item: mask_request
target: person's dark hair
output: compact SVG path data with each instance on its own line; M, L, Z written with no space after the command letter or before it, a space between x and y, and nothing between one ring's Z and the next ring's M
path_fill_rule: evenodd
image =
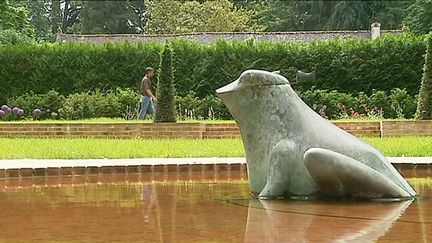
M146 70L146 74L150 73L150 72L154 71L154 69L150 67L147 67Z

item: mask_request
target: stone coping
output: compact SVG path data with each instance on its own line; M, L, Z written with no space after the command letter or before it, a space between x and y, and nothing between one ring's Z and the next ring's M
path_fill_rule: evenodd
M0 169L15 169L30 168L34 169L41 168L51 168L74 167L93 167L116 166L141 166L174 165L200 165L223 164L245 164L247 160L243 157L233 157L229 158L213 157L207 158L153 158L131 159L70 159L72 160L64 159L22 159L0 160Z
M89 42L93 43L114 42L120 42L124 41L135 42L162 42L168 39L183 39L200 42L206 44L212 43L220 39L224 39L229 41L238 40L245 40L252 37L255 41L303 41L324 40L349 37L369 39L371 38L371 30L341 30L339 31L308 31L286 32L207 32L191 33L169 34L150 35L144 34L94 34L86 35L66 34L58 33L56 40L58 42ZM403 31L397 30L383 30L379 32L383 35L396 35L401 33Z
M246 157L229 157L225 158L221 157L209 157L207 158L149 158L127 159L50 159L22 159L0 160L0 169L29 169L52 168L91 167L120 166L153 166L176 165L210 165L225 164L229 165L234 164L246 164ZM386 157L393 164L432 164L432 157Z
M182 37L189 36L210 35L215 35L219 36L230 35L235 35L239 36L246 35L283 35L290 34L288 35L299 34L335 34L358 33L370 33L370 30L331 30L329 31L297 31L275 32L194 32L186 33L164 34L83 34L59 34L63 37L77 37L81 38L90 37ZM383 30L383 32L388 33L400 33L400 30Z

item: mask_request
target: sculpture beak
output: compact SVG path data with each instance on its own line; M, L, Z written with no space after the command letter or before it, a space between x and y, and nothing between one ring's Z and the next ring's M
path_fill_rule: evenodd
M216 90L216 92L218 95L221 94L235 91L239 89L239 80L236 80L232 82L231 83Z

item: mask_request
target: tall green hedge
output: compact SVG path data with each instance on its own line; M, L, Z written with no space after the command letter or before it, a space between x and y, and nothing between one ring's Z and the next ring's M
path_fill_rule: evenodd
M99 45L70 43L62 44L27 45L13 45L0 47L0 101L25 93L32 91L37 94L42 94L54 89L61 94L65 95L99 89L103 91L118 87L123 88L131 88L139 90L140 81L145 74L146 66L152 66L159 62L159 54L162 49L163 45L159 44L136 44L124 43Z
M202 98L238 77L240 73L246 69L253 68L272 70L281 70L291 81L295 79L296 70L317 71L317 80L312 83L302 83L294 85L297 90L307 90L311 88L337 90L343 92L364 92L370 94L373 89L387 91L395 87L404 88L411 94L415 94L419 91L424 61L425 45L424 37L404 36L389 36L372 40L351 39L314 42L310 43L294 42L255 42L251 40L236 42L219 41L209 45L183 40L173 41L172 46L175 56L173 67L176 71L176 95L183 96L192 91ZM160 53L163 47L162 43L150 43L82 44L74 43L58 44L0 46L0 101L26 92L45 93L53 89L64 95L98 89L105 90L120 87L137 89L147 66L158 67Z
M417 113L416 115L418 119L422 119L424 120L428 119L432 119L432 31L428 37L428 45L425 60L424 71L420 90L419 95L419 101L417 109Z
M173 52L171 47L169 43L167 43L164 48L163 52L161 53L160 66L159 70L157 76L158 74L157 104L156 113L154 119L155 122L176 122L175 102L174 97L174 71L172 66L173 60Z

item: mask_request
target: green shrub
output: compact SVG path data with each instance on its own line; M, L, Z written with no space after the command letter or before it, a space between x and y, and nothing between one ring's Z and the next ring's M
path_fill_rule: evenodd
M54 91L50 91L46 94L39 94L29 93L10 99L7 104L11 107L18 107L24 109L24 116L13 116L9 114L4 115L0 120L35 119L31 112L36 108L42 109L42 115L37 119L79 119L105 117L119 118L123 117L132 118L137 114L140 103L140 94L136 91L129 88L123 89L118 88L103 93L99 91L73 94L65 97ZM363 93L355 95L332 91L315 89L297 93L311 108L324 117L330 119L357 118L413 118L415 111L418 97L408 94L406 90L395 88L389 92L375 91L370 95ZM176 96L175 101L178 120L195 119L207 119L226 120L233 119L225 105L215 95L209 95L201 99L193 91L182 97Z
M233 118L230 113L226 106L222 103L220 99L214 95L209 95L203 98L202 101L202 106L203 118L206 119L228 120L232 120Z
M160 65L158 73L157 98L158 99L156 103L157 105L156 111L154 119L155 122L176 122L175 104L174 93L174 71L172 66L173 62L173 52L172 48L168 42L164 48L163 52L161 54Z
M428 119L432 119L432 31L428 37L428 46L425 58L424 70L423 75L421 86L419 94L419 101L417 111L417 118L423 120Z
M354 118L411 118L414 116L416 104L416 97L410 95L404 90L396 88L391 90L389 95L384 91L375 91L369 96L362 92L356 95L347 94L335 91L321 90L310 90L303 92L298 92L303 101L307 104L314 110L322 116L329 119Z
M312 89L299 94L302 99L306 103L314 110L323 116L331 119L335 118L339 118L348 117L350 110L357 106L357 101L351 94L341 93L334 90L330 91L326 90L318 90Z
M4 30L0 29L0 46L5 45L30 44L34 43L34 39L33 39L27 35L23 34L20 33L12 29L10 29Z
M179 96L175 96L176 110L177 117L179 120L192 119L203 119L204 115L202 107L202 103L201 101L192 90L187 95L183 97Z
M391 107L396 114L397 118L413 118L415 114L416 110L416 101L415 97L410 96L405 89L402 89L396 88L391 90L390 95Z
M77 119L88 118L92 117L89 111L87 104L87 98L88 94L86 93L75 93L77 94L72 94L67 97L62 107L59 111L60 116L64 119L68 119L72 120Z
M139 90L135 90L128 88L123 89L119 88L114 89L116 90L110 91L110 92L116 102L117 106L117 110L113 112L113 116L118 117L124 116L126 113L133 112L137 114L139 110L140 104L141 96L138 91Z
M26 94L9 99L7 103L12 107L18 107L23 108L25 112L23 117L28 119L33 117L33 112L35 109L39 109L43 112L38 119L54 119L58 118L58 110L62 107L65 97L57 92L52 90L45 94L36 94L33 92L26 93Z
M113 101L107 98L107 95L103 95L100 91L89 93L78 93L69 95L66 99L63 105L59 110L59 114L61 118L74 120L77 119L93 118L100 117L115 117L116 114L113 112L118 106L115 99L113 103Z
M396 114L392 108L391 106L391 102L389 102L387 93L384 91L379 91L373 90L373 91L370 97L369 97L367 105L373 109L376 108L381 112L384 118L393 118L397 115Z
M139 108L140 96L138 92L128 88L124 89L117 88L117 89L108 91L104 93L98 90L93 92L81 93L72 94L66 97L53 90L45 94L36 94L32 92L9 99L7 103L10 107L18 107L24 109L25 113L19 118L30 119L35 119L36 117L33 114L34 109L39 108L43 113L37 117L39 119L79 119L103 117L124 117L129 111ZM10 120L18 117L4 116L2 120Z
M338 92L353 93L363 92L370 95L373 89L389 92L393 88L405 89L410 95L418 93L424 61L423 55L426 49L424 37L402 36L386 36L373 40L356 39L320 41L308 43L298 42L255 42L251 40L239 42L228 42L223 40L207 45L189 41L180 40L172 42L172 49L176 53L173 68L176 72L175 88L178 96L186 96L190 91L194 91L198 97L203 98L209 95L214 95L214 90L236 79L243 70L250 69L281 70L290 80L294 80L296 69L317 72L317 81L296 84L296 90L305 91L314 88L324 90L337 90ZM0 101L5 102L8 98L32 91L40 95L54 89L61 94L66 95L97 90L105 91L117 88L130 88L138 90L147 65L158 68L160 51L164 48L162 43L115 43L95 44L75 43L55 44L21 45L11 45L0 47L0 62L3 66L0 70Z
M32 92L24 94L24 95L9 99L7 103L10 107L18 107L23 109L25 113L24 112L24 117L28 117L32 115L33 110L37 108L41 108L42 102L42 95L37 95Z

